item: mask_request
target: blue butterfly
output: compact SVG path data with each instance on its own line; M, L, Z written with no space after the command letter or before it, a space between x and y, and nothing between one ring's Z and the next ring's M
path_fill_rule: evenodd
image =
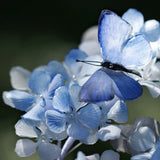
M109 10L103 10L100 15L98 23L98 39L101 47L103 60L101 64L102 67L94 73L82 87L80 91L79 96L80 101L91 102L96 102L105 101L113 99L115 95L121 99L125 101L129 101L134 100L141 96L143 91L141 85L136 81L127 75L126 73L132 73L138 75L140 74L136 72L130 68L143 66L150 61L152 56L150 46L147 40L140 34L132 35L132 29L131 25L116 14Z

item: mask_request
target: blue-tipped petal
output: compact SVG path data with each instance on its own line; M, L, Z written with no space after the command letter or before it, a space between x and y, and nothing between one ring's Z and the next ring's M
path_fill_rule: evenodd
M12 91L6 92L7 91L3 92L3 99L6 104L12 107L22 111L25 111L31 106L35 103L35 99L34 96L28 93L23 91L13 90Z
M70 104L70 96L68 90L65 86L61 86L63 87L59 87L55 92L55 94L53 98L53 107L58 110L62 112L70 112L71 109Z
M98 135L99 139L103 140L101 141L113 140L119 138L120 136L121 128L120 130L119 126L113 125L108 125L104 127L103 127L98 131Z
M152 57L151 48L149 42L145 39L143 35L139 34L132 37L126 42L126 44L122 50L122 53L120 58L119 61L120 64L128 68L136 66L138 67L140 66L144 66L148 64L151 61Z
M100 123L101 113L101 112L98 106L94 104L89 104L86 106L79 110L81 111L78 112L78 116L77 119L85 126L89 128L93 128L98 127L99 123Z
M128 116L128 112L127 105L123 102L119 100L119 101L116 102L113 106L108 113L108 119L111 119L119 123L125 123L127 122L129 117Z
M29 86L32 91L37 94L41 94L46 90L48 89L48 86L51 80L51 78L49 74L48 74L44 71L38 71L36 70L32 72L29 80Z
M66 119L65 114L59 112L55 110L50 110L46 111L45 115L46 119L46 123L48 127L51 131L56 133L60 133L64 131L65 131L66 125Z
M48 90L48 96L52 98L54 96L55 90L61 86L65 85L64 84L63 82L64 82L63 76L59 74L57 74L53 79L49 85Z
M61 74L64 78L66 80L70 79L69 78L69 77L66 70L62 64L60 62L53 60L54 61L50 61L47 66L45 71L49 74L50 74L51 77L53 77L57 74Z
M79 123L75 122L71 122L73 123L70 123L67 129L67 134L71 137L78 140L83 139L89 136L89 131Z
M79 60L83 60L87 57L86 53L78 49L72 49L67 55L65 58L65 63L70 70L71 70L72 74L76 75L79 74L81 65L83 64L75 61L78 59Z
M118 63L121 56L121 49L125 41L127 40L132 29L130 24L125 21L120 17L116 14L111 11L107 10L103 10L99 18L98 27L98 36L100 44L102 49L102 53L104 61L109 61L113 63Z
M16 144L15 151L18 155L18 156L23 157L27 157L31 155L36 152L37 143L35 143L32 141L28 139L22 139L18 140Z
M135 9L131 8L129 9L123 14L122 18L128 22L133 28L133 32L136 33L140 32L140 30L142 27L144 23L144 18L142 13Z
M141 152L144 152L152 148L155 144L156 138L154 133L150 128L145 126L146 127L141 127L135 132L131 135L129 140L130 142L130 144L134 150Z
M54 144L48 143L44 141L45 142L40 143L38 146L38 154L41 159L46 160L51 160L56 159L60 156L61 150L58 146Z
M41 106L41 102L37 103L34 107L33 105L33 108L31 109L21 117L23 117L25 119L31 120L40 121L44 119L45 110L44 106Z

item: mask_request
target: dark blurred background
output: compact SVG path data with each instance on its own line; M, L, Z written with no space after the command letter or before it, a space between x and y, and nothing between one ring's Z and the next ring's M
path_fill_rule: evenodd
M85 0L77 1L73 0L61 1L30 1L32 0L24 1L0 1L0 76L0 95L4 91L12 90L10 83L9 72L12 66L21 66L30 70L31 70L40 65L46 65L50 60L55 59L61 61L63 61L66 54L73 48L77 48L81 38L82 33L89 27L97 24L99 15L102 9L109 9L115 12L121 16L128 8L136 8L144 14L145 20L150 19L156 19L160 22L160 9L158 1L124 0L123 1L107 0L90 1ZM18 138L15 134L14 127L15 123L20 119L21 112L6 106L1 97L0 102L0 160L19 160L23 159L18 157L14 151L15 144ZM132 123L136 117L152 117L160 121L160 98L153 99L146 88L144 88L144 95L137 101L128 103L129 115L130 116L129 123ZM87 154L91 154L93 150L100 153L104 150L108 148L108 144L99 142L98 147L92 146L90 150L86 146L79 148ZM24 159L28 160L39 160L37 153L32 156ZM127 155L122 155L121 159L129 159ZM74 159L70 157L67 159Z

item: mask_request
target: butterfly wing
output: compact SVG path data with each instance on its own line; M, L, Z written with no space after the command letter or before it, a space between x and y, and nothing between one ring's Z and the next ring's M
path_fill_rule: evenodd
M140 84L133 79L126 75L122 72L120 71L116 71L110 70L106 68L101 68L92 75L89 79L82 87L80 91L79 96L80 101L90 102L94 102L107 101L113 99L115 95L121 99L125 101L129 101L134 100L141 96L142 92L142 88Z
M109 61L113 63L115 63L119 62L119 58L121 57L121 49L124 43L128 38L132 30L132 28L130 24L123 20L123 19L113 12L108 10L103 10L100 15L98 23L98 37L102 50L102 54L104 61Z
M114 95L113 89L112 86L112 79L101 69L100 69L96 71L88 80L82 87L80 91L79 96L80 101L91 102L97 102L102 101L109 100L113 99Z
M134 36L130 38L129 38L124 47L122 50L122 54L121 56L120 63L127 68L129 68L133 66L143 66L149 63L152 57L151 48L148 41L142 36L144 35L139 34Z
M123 71L113 71L106 68L102 68L105 73L112 79L113 83L113 87L115 95L121 99L122 100L127 101L131 101L136 99L140 97L141 96L143 91L141 85L136 81L122 72Z
M104 61L108 61L112 63L116 63L126 67L126 68L130 68L136 66L142 66L146 64L148 64L152 57L151 50L149 43L143 36L143 35L138 34L140 35L131 36L130 32L131 33L132 29L131 25L124 20L113 12L112 12L108 10L103 10L101 13L99 20L98 29L98 36L101 48L102 48L102 54Z

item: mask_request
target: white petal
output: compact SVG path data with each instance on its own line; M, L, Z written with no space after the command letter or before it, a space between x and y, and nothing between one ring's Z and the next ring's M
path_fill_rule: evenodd
M154 98L158 97L160 94L160 82L156 82L146 81L140 81L140 84L146 86L149 90L151 94Z
M103 127L98 131L98 135L99 139L101 139L103 141L111 140L119 138L120 136L121 129L117 126L115 125L108 125L104 127Z
M79 49L85 52L86 54L87 52L87 56L88 55L100 54L101 53L100 49L100 45L99 45L98 41L92 41L94 40L90 41L86 41L82 42L79 46Z
M23 137L27 137L32 138L37 137L37 135L34 129L33 123L31 123L31 121L26 120L22 119L18 121L15 126L16 135Z
M22 90L26 90L30 89L28 87L28 82L30 74L30 71L27 70L21 67L17 66L18 67L13 67L10 72L11 82L12 87L16 89Z
M82 39L82 43L83 41L94 40L98 42L98 26L93 26L89 28L83 33Z
M35 143L32 141L28 139L21 139L17 141L15 151L18 155L18 156L22 157L26 157L31 155L36 152L37 143Z

